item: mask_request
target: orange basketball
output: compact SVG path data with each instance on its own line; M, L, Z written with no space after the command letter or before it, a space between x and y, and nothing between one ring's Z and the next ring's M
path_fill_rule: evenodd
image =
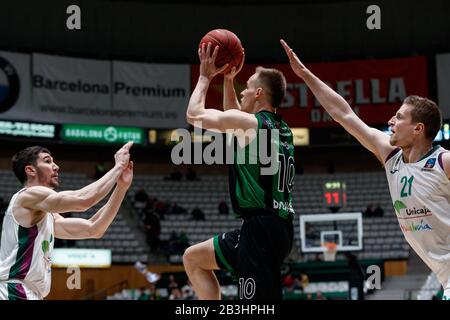
M228 30L224 29L216 29L211 31L210 31L202 38L200 42L199 47L204 43L207 45L210 41L212 50L217 46L219 46L219 51L215 61L216 66L220 68L221 67L229 62L229 67L223 73L228 73L234 65L236 67L241 63L243 56L243 50L240 39L232 32Z

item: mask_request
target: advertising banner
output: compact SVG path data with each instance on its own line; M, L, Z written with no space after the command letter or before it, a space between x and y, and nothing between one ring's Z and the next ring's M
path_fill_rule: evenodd
M306 63L307 67L315 74L348 101L353 110L368 124L384 124L395 114L405 97L412 94L424 96L428 96L427 66L425 57L411 57L409 58L364 60L324 63ZM287 94L282 105L278 111L291 127L315 127L338 126L318 103L309 89L303 81L294 74L289 64L268 65L264 65L264 67L279 69L285 75L287 82ZM210 86L206 102L206 107L221 109L223 96L223 76L217 76ZM235 88L238 95L245 89L247 80L255 71L256 65L245 65L235 80ZM192 65L192 84L194 89L198 76L198 65Z
M450 53L445 54L440 54L436 55L436 64L437 78L438 100L438 104L441 110L443 119L450 119L450 89L449 91L450 85Z
M113 88L113 110L121 115L123 119L127 119L127 123L136 126L155 128L180 128L188 126L185 116L190 94L190 65L163 64L150 64L127 62L113 61L113 75L114 79Z
M10 52L0 51L0 119L27 120L33 120L35 116L30 113L31 98L30 75L30 55Z
M67 125L62 125L61 134L61 139L67 141L113 144L123 144L129 141L133 141L136 144L143 144L145 140L144 130L139 128L129 127L107 126L99 126L69 124Z
M33 54L32 84L33 100L33 114L36 118L56 123L111 124L114 120L114 116L111 111L111 91L110 86L111 78L109 61L73 58L40 54Z

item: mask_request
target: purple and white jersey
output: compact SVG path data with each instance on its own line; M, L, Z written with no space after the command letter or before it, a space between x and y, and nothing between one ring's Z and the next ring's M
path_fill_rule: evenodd
M54 219L52 214L48 213L34 226L27 228L20 226L13 214L14 205L18 195L26 189L22 189L13 196L6 211L2 228L2 234L0 248L0 283L6 292L0 293L0 298L13 299L42 299L49 294L51 284L51 255L54 243Z

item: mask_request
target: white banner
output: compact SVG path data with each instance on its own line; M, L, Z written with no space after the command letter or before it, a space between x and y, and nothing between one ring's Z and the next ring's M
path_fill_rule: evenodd
M113 124L111 115L110 62L106 61L72 58L39 54L33 54L33 73L32 77L34 113L46 121L60 123Z
M450 85L450 53L445 54L440 54L436 55L437 82L438 94L438 104L441 110L443 119L450 119L450 89L449 91Z
M111 250L105 249L72 249L60 248L53 250L51 259L53 267L60 267L77 266L81 268L109 268L111 265Z
M30 56L31 55L0 51L0 119L32 120L34 118L30 113L31 108L30 81Z
M160 64L150 64L113 61L113 90L114 94L113 103L113 109L128 119L128 124L144 127L159 128L173 128L186 127L185 114L189 99L190 93L190 65Z

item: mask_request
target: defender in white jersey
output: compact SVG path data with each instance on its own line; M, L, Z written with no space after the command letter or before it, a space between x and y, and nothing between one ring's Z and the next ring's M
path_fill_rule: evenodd
M441 114L436 104L429 99L416 96L407 97L397 112L388 122L393 133L390 137L379 130L370 127L361 120L353 111L345 99L338 94L306 68L285 41L280 41L289 58L292 69L306 84L320 103L335 121L340 124L366 148L373 153L385 167L391 196L400 226L409 244L436 275L444 289L444 300L450 299L450 187L449 183L450 171L450 153L438 146L433 147L432 143L442 124Z
M38 146L30 147L19 152L12 158L13 170L19 180L24 184L24 188L19 191L12 197L4 217L0 247L0 300L33 300L45 298L49 294L51 283L51 254L55 238L70 239L100 238L114 219L133 178L133 163L129 160L132 143L128 142L115 155L115 166L100 179L81 189L73 191L56 192L52 190L60 184L58 176L59 168L54 162L49 150ZM94 215L90 219L72 218L65 218L60 214L67 212L85 211L95 205L107 195L116 186L107 203Z

